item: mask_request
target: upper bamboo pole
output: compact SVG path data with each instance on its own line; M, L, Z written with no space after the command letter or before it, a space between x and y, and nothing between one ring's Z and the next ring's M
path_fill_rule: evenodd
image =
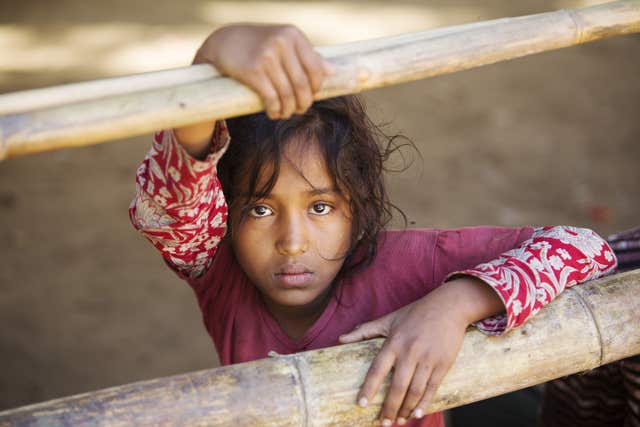
M263 109L258 96L246 87L201 66L80 84L0 96L0 110L6 115L0 116L0 159L8 157L74 146L81 146L150 132L159 129L253 113ZM564 10L515 18L508 18L318 49L337 69L337 73L328 80L316 98L321 99L438 75L612 36L640 32L640 0L624 0L582 9Z
M132 384L0 412L0 427L55 425L60 426L159 426L343 426L368 425L377 418L387 385L366 409L355 406L356 396L371 362L383 341L376 340L273 358ZM430 413L458 406L596 367L640 352L640 269L592 282L567 290L526 324L502 337L489 337L475 330L468 331L455 363L439 388L429 408Z
M215 68L205 64L201 64L192 66L137 74L62 85L47 88L27 90L0 95L0 115L6 115L42 109L57 106L92 100L99 98L174 86L182 84L193 83L222 77ZM322 46L317 48L320 54L327 58L341 55L354 54L368 43L375 42L378 48L395 45L411 39L431 37L431 38L459 31L465 31L473 27L479 27L495 24L495 20L459 26L453 26L417 33L403 34L371 40L361 41L329 46Z

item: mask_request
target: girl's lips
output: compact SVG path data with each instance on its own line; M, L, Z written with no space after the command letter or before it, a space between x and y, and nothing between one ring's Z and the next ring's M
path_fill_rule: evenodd
M303 286L307 285L313 278L313 273L309 272L305 272L301 273L278 273L274 275L277 281L286 286L296 287Z
M286 286L306 286L313 278L313 273L303 265L295 264L288 264L281 267L277 273L274 276L277 281Z
M311 271L305 266L301 264L286 264L281 266L276 274L292 274L311 273Z

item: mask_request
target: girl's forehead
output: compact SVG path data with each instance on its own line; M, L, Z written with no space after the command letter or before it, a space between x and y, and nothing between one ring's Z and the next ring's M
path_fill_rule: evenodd
M302 170L306 168L314 168L327 169L325 157L319 142L315 139L306 139L292 137L284 146L280 158L280 165L289 164Z
M315 140L305 140L301 138L292 138L283 147L280 154L278 175L273 177L274 169L273 161L265 159L262 163L258 162L260 171L254 187L258 190L263 188L271 179L275 177L275 184L272 189L271 193L284 193L302 189L311 190L331 188L335 188L335 179L328 166L319 143ZM251 186L250 179L252 173L243 173L240 182L241 192L246 194Z
M276 187L280 184L290 187L292 186L312 189L333 187L334 179L327 165L324 156L316 143L302 147L301 149L285 150L281 158L279 175L276 183Z

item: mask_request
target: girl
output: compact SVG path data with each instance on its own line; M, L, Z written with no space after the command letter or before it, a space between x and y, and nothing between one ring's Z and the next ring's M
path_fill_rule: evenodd
M374 139L378 133L354 96L312 103L313 96L333 69L315 51L301 32L290 26L232 25L214 32L200 48L193 62L211 62L218 70L245 83L262 97L268 116L262 113L214 123L209 122L156 133L151 150L137 172L137 194L130 208L132 222L161 252L168 265L195 290L207 329L216 345L222 365L264 358L271 351L286 354L381 336L388 338L372 365L356 402L366 407L393 367L393 377L381 413L381 425L406 424L409 417L422 418L430 400L457 355L467 326L474 323L484 332L497 335L519 325L567 287L614 270L616 261L608 245L591 231L572 227L522 228L477 227L452 230L435 229L384 231L391 209L382 179L383 163L392 147L380 148ZM413 425L443 426L441 414L431 414Z

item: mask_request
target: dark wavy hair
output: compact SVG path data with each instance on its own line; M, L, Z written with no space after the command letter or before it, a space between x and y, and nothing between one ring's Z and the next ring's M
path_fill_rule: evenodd
M250 205L269 194L277 181L282 153L287 142L294 138L317 141L337 189L349 199L352 222L351 244L338 277L344 277L369 265L375 258L379 233L391 220L393 210L397 210L403 218L406 227L406 218L403 212L389 201L384 181L385 163L393 152L404 146L414 147L410 140L399 135L388 136L369 119L359 98L355 96L345 96L315 102L303 115L295 115L285 120L271 120L263 112L227 120L231 143L218 165L218 174L227 203L231 208L238 198L237 186L244 174L249 174L249 184L248 193L253 196L241 210L241 218L245 219ZM271 172L262 186L258 189L258 182L262 172Z

